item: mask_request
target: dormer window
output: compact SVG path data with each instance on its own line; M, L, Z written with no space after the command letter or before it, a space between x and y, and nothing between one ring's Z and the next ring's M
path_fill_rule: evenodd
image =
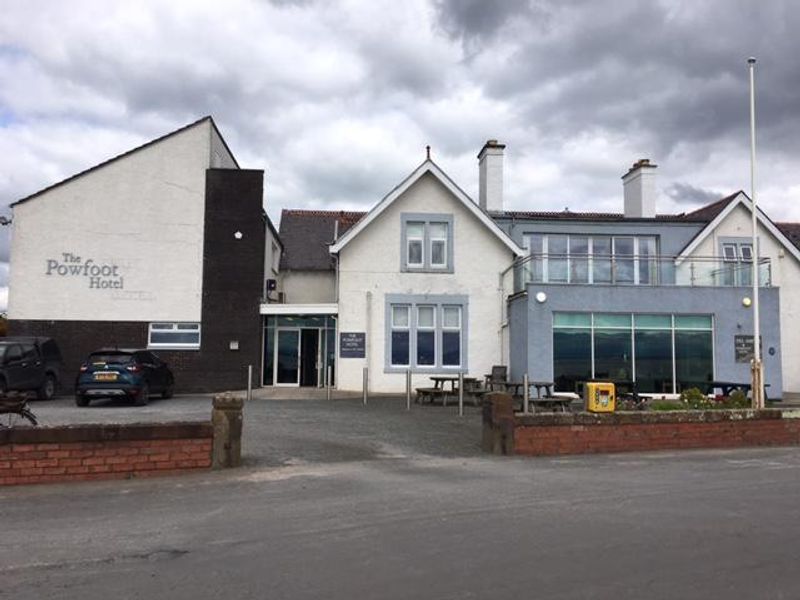
M421 214L405 214L401 215L402 231L402 259L401 270L407 272L436 272L453 273L453 215L419 213Z

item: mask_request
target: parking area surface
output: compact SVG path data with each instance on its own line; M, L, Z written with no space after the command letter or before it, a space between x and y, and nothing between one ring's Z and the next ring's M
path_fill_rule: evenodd
M480 455L480 409L466 405L464 417L458 417L456 406L414 405L407 412L404 398L378 397L370 400L366 407L358 398L327 400L302 399L276 400L255 399L245 404L244 413L243 456L245 464L275 466L361 461L389 457L416 456L464 457ZM117 400L99 400L84 408L76 407L71 398L64 397L48 402L32 402L31 407L42 425L53 425L87 423L107 423L160 422L182 420L206 420L211 417L211 395L187 395L165 400L154 399L148 406L139 407Z
M480 419L476 407L459 419L454 407L414 406L408 414L402 399L381 398L365 406L354 400L254 400L245 407L245 468L155 479L0 488L3 535L0 539L0 597L17 600L135 598L267 598L299 600L520 597L586 599L800 598L800 579L796 576L800 483L800 448L777 448L532 458L490 457L479 453ZM212 399L197 395L156 402L145 408L106 403L80 410L67 399L32 404L44 424L208 419Z

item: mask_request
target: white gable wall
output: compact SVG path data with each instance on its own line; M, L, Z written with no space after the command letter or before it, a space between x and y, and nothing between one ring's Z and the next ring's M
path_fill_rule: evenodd
M211 123L205 120L199 124L58 186L14 207L10 273L9 319L30 320L200 321L202 287L204 202L206 169L210 166ZM92 288L83 268L88 266L104 266L102 280L122 287ZM58 269L63 265L77 272L73 275L58 275Z
M771 258L772 285L780 287L781 355L784 393L800 393L800 313L800 264L766 228L759 223L758 235L760 256ZM693 252L692 256L720 256L720 246L723 238L752 238L752 222L751 212L742 205L738 205L708 236ZM779 317L761 311L760 317L763 322ZM752 296L752 288L742 288L742 296ZM741 332L747 334L752 332Z
M504 301L499 286L499 274L511 264L514 254L431 174L425 174L398 198L365 229L342 249L339 260L339 332L367 332L367 359L337 358L338 388L346 390L361 390L363 366L370 368L370 390L378 392L402 392L405 388L405 375L401 373L385 373L385 294L444 294L468 296L468 375L481 377L502 360L500 328ZM401 213L453 214L453 235L454 273L401 273ZM429 374L414 374L413 386L430 386Z

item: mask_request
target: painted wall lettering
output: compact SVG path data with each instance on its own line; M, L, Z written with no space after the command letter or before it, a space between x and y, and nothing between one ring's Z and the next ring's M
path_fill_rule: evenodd
M69 252L64 252L59 259L51 258L46 260L45 271L46 276L67 277L85 277L88 289L124 289L124 279L119 273L119 265L104 263L99 263L92 258L84 259L80 256Z

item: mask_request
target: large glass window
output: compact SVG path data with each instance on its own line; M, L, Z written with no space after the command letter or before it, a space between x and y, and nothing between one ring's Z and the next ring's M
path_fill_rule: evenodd
M529 265L526 273L527 281L556 283L653 285L658 283L657 237L653 236L597 236L535 233L524 235L524 244L530 255Z
M631 331L631 315L605 314L597 314L594 319L594 336L595 378L622 381L629 381L633 379L632 365L633 361Z
M689 387L701 386L714 378L713 335L713 318L709 315L631 314L593 313L555 313L553 323L553 349L554 381L558 391L574 391L577 383L591 379L622 381L636 381L640 392L647 393L667 393L678 392Z
M673 393L672 350L672 320L670 315L634 315L634 338L636 379L639 391L654 393Z

